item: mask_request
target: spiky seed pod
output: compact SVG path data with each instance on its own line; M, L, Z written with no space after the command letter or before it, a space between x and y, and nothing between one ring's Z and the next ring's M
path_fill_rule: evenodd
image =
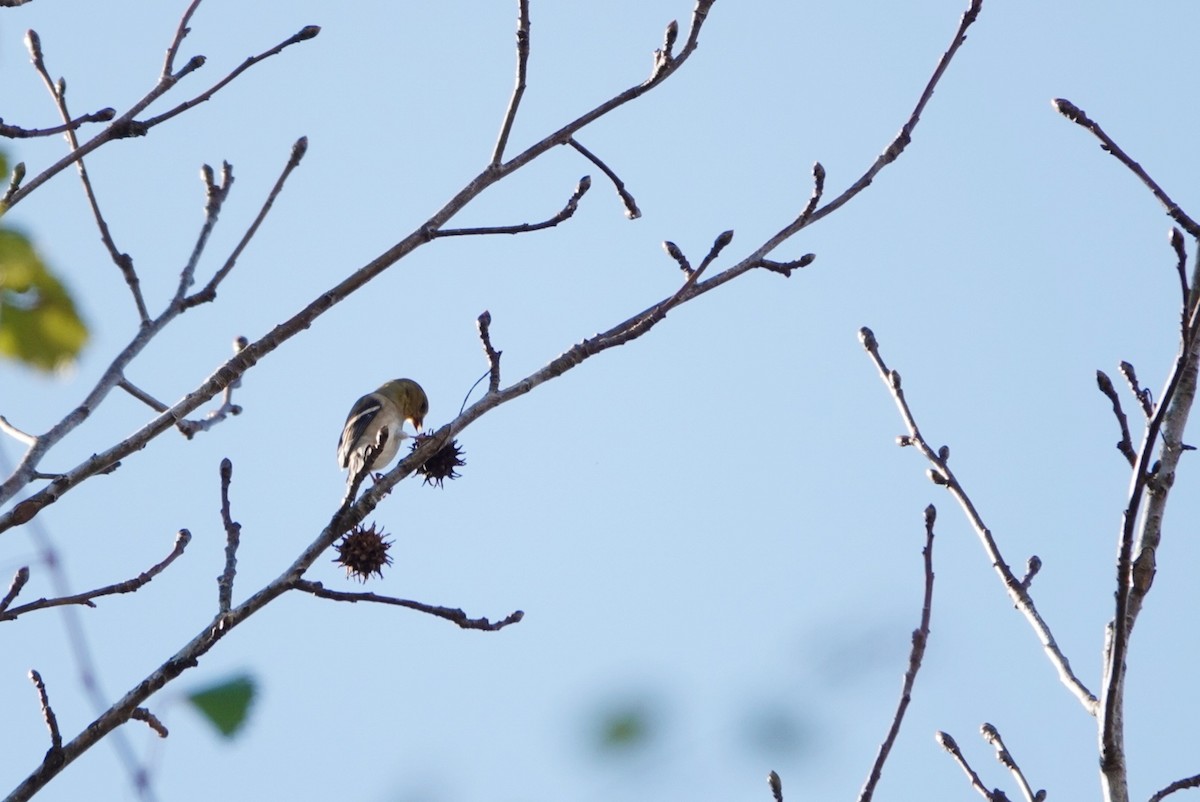
M386 534L373 523L368 526L359 525L345 535L335 547L339 555L334 560L346 569L347 574L364 582L374 573L381 578L383 567L392 565L392 558L387 553L393 542L386 539Z
M444 487L444 480L448 479L452 480L460 477L455 468L465 466L464 453L456 440L452 440L441 449L433 455L422 465L416 469L417 473L423 476L425 484L435 484L439 487ZM413 451L419 448L432 436L428 435L418 435L412 447Z

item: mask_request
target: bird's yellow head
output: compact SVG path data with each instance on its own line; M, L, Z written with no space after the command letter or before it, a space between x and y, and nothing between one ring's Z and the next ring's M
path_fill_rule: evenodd
M388 381L379 388L378 392L396 404L402 415L404 420L410 421L419 433L423 428L423 420L429 409L429 404L425 391L416 381L405 378Z

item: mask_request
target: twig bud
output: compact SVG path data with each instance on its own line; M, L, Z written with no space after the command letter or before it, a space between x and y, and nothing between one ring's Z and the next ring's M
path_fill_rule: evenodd
M665 31L664 42L662 51L665 57L670 58L672 55L673 48L677 40L679 28L677 20L672 20L667 26Z
M949 752L957 752L959 748L954 738L944 731L938 731L935 735L935 739L942 748Z
M949 486L949 481L945 475L940 472L933 469L927 469L927 475L934 484L941 486Z
M1052 101L1052 105L1057 112L1073 122L1080 124L1086 124L1090 121L1084 112L1067 99L1061 98L1057 98Z
M781 779L777 773L773 770L768 773L768 782L774 798L778 802L783 802Z
M30 53L32 61L37 64L42 62L43 56L40 37L34 29L28 29L25 36L25 44Z
M865 326L860 328L859 333L860 343L869 351L875 351L878 346L876 338L871 329Z

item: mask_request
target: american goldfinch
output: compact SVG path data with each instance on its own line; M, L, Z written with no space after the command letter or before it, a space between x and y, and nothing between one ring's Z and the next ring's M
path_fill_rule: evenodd
M401 441L410 436L402 429L405 422L411 422L415 431L419 432L423 426L423 420L428 411L428 398L418 382L405 378L387 381L375 391L358 399L353 406L346 420L339 442L337 456L340 467L349 471L348 486L364 468L368 448L379 450L369 465L371 469L383 469L397 454ZM381 431L388 433L386 441L380 449L378 442Z

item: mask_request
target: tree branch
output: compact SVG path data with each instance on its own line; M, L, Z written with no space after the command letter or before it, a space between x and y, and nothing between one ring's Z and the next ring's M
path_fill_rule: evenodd
M486 618L470 618L461 609L436 606L399 598L379 595L369 592L343 592L326 589L321 583L305 580L298 580L292 585L296 589L320 598L355 603L359 601L398 606L426 613L452 622L464 629L474 629L484 631L497 631L522 620L524 615L523 611L515 611L499 621L493 622Z
M517 64L515 85L503 119L500 131L491 159L491 164L497 166L501 163L518 109L526 87L527 69L530 50L530 21L529 0L518 0L518 20L516 40Z
M903 392L899 373L887 368L879 351L877 340L871 330L865 327L860 330L860 340L892 395L908 432L898 443L903 446L914 446L933 466L928 473L934 482L945 487L955 498L978 535L989 560L1017 609L1024 615L1038 637L1050 662L1057 672L1061 681L1091 715L1097 712L1097 699L1076 676L1046 623L1039 613L1027 587L1016 577L1003 557L995 540L974 505L948 464L948 449L944 454L934 450L921 433Z
M601 170L611 181L624 206L626 217L631 220L641 218L641 213L634 198L627 190L624 183L614 171L603 161L574 138L570 138L567 143Z
M1103 150L1109 153L1129 169L1152 193L1164 207L1171 218L1194 238L1200 238L1200 226L1180 207L1161 188L1103 129L1082 110L1065 98L1057 98L1052 103L1055 110L1068 119L1092 133L1100 142Z
M591 177L585 175L579 181L574 191L562 209L552 217L539 223L528 223L504 226L445 229L430 229L428 235L430 240L445 237L525 233L553 227L572 217L577 210L579 202L591 186Z
M28 579L29 568L20 569L4 599L0 601L0 622L13 620L26 613L38 610L69 605L81 605L95 608L94 600L103 596L136 592L164 570L182 554L191 540L191 533L186 529L181 529L177 534L172 551L164 559L136 577L81 593L53 598L43 598L11 609L7 609Z
M931 612L934 576L932 557L936 508L930 503L924 513L926 540L923 551L924 563L924 596L919 626L912 634L912 643L908 667L904 676L901 696L887 734L879 749L876 759L858 798L859 802L870 802L881 777L883 768L900 730L901 724L910 701L916 677L921 665L930 633Z

